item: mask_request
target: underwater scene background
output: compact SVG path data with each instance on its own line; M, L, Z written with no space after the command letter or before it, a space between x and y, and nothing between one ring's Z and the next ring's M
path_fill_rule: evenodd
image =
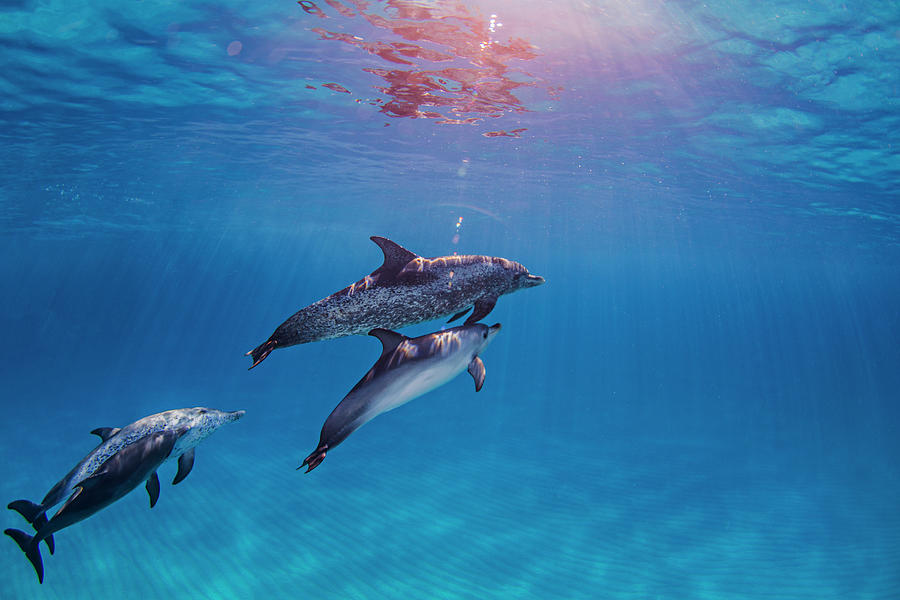
M0 501L37 500L97 443L88 432L173 408L205 406L248 413L201 444L189 479L173 488L174 464L161 468L161 500L151 511L142 489L56 535L56 555L44 551L44 585L11 539L0 542L2 598L385 598L884 599L900 597L900 308L900 213L897 205L900 56L900 10L894 2L570 1L75 2L0 1ZM382 263L370 235L383 235L424 256L483 254L515 259L548 283L502 297L485 322L504 326L482 356L488 374L478 394L466 374L359 429L310 474L294 470L315 447L324 418L379 357L379 341L361 335L280 349L251 372L245 355L293 312L363 277ZM402 331L417 336L445 326L434 320ZM4 510L3 528L27 526L18 514Z

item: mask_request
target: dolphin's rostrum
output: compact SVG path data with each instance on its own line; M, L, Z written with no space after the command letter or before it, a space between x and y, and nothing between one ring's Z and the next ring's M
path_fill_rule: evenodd
M472 375L477 393L481 389L485 378L485 367L479 355L501 328L500 324L489 326L476 323L412 338L384 329L375 329L369 333L379 338L383 345L382 354L370 370L343 399L327 418L322 429L318 446L303 462L309 472L323 461L327 452L337 446L354 431L378 415L397 407L445 383L466 369Z
M55 549L53 533L86 518L119 499L144 482L153 508L161 491L156 469L168 459L178 457L178 472L172 484L177 484L187 476L193 466L195 446L223 424L237 420L244 414L243 410L230 412L198 407L172 410L148 416L122 428L99 428L90 432L101 437L101 443L85 457L48 492L39 505L24 499L9 503L8 508L18 512L37 530L33 536L16 529L6 529L4 533L16 541L33 565L39 580L43 583L43 564L39 549L40 541L45 541L52 555ZM46 512L66 498L65 503L48 522Z
M464 323L470 325L484 318L493 308L499 296L544 283L543 277L530 274L522 264L502 258L478 255L460 255L424 258L383 237L370 237L383 251L384 261L381 267L359 281L298 311L279 326L267 341L246 354L253 358L252 369L277 348L357 334L365 334L375 328L393 329L451 315L450 322L473 310Z

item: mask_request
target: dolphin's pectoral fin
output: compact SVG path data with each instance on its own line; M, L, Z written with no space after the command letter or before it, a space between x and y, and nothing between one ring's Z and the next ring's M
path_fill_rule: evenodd
M154 471L147 480L145 486L149 496L151 510L154 507L158 500L160 493L160 485L157 473Z
M476 355L469 364L468 368L468 372L472 377L475 383L476 392L480 391L484 382L486 374L486 370L483 361Z
M464 316L470 309L470 307L467 307L467 308L457 313L450 318L446 323L450 323Z
M40 530L48 521L46 514L42 505L39 505L27 500L23 499L12 502L8 504L8 509L15 510L33 526L36 531ZM52 556L55 551L55 543L51 534L44 539Z
M296 469L299 470L304 466L308 467L305 473L308 473L317 467L325 459L328 448L328 444L322 444L305 459L301 465Z
M495 296L485 296L475 301L472 314L468 317L464 323L466 325L472 325L487 316L494 308L498 298Z
M43 583L43 577L44 573L41 555L39 549L39 544L32 543L33 537L20 530L14 529L7 529L3 532L13 539L18 545L32 564L39 579L39 583Z
M393 331L381 328L375 328L369 332L369 335L376 337L380 340L383 346L382 355L392 352L396 349L399 344L408 339L406 336Z
M120 428L106 427L96 428L89 433L99 436L103 442L107 441L111 437L120 431Z
M371 273L371 276L379 275L379 278L393 278L411 261L419 256L386 238L378 236L371 236L370 239L380 247L384 254L384 260L383 265Z
M192 469L194 461L194 448L191 448L179 457L178 462L178 470L173 481L173 485L177 484L186 478Z

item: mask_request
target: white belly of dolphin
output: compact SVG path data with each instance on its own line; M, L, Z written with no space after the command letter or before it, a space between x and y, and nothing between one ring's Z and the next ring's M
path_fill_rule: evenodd
M425 367L413 364L398 369L384 386L366 386L356 392L361 395L370 395L368 407L359 419L359 426L383 413L398 407L444 384L465 370L471 358L466 355L457 355L450 358L434 360L434 364Z

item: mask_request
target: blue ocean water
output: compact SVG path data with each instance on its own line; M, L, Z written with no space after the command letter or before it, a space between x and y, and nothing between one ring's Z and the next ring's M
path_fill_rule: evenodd
M900 7L888 2L537 1L73 2L0 1L0 394L0 501L37 500L96 444L89 431L172 408L200 405L248 413L201 444L191 476L173 488L174 465L163 467L161 498L151 511L142 489L58 535L42 586L12 540L0 542L2 598L188 597L193 598L394 598L887 599L900 597L900 269L900 155ZM517 260L548 283L503 297L486 320L504 328L483 354L488 378L477 395L467 374L359 429L309 475L295 469L316 444L323 420L379 356L379 341L361 335L278 350L251 372L245 355L294 311L370 273L383 258L368 236L383 235L422 255L487 254ZM438 330L436 321L404 329L408 336ZM2 527L24 527L19 515L6 510Z

